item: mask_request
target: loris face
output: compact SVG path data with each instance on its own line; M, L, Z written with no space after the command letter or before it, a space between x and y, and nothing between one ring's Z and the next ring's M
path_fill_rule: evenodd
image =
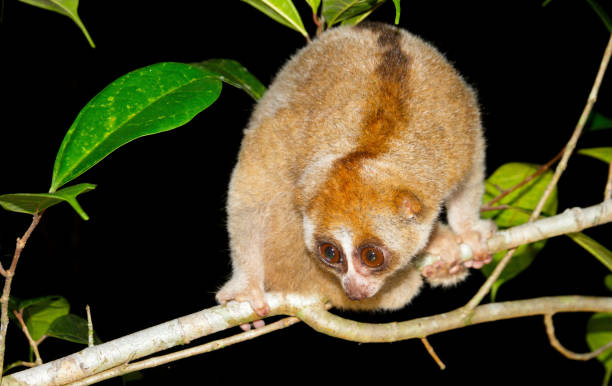
M303 226L305 242L312 256L327 270L337 276L348 298L355 300L361 300L374 296L380 289L388 277L411 262L415 254L426 245L432 225L430 212L412 192L400 188L365 180L359 177L354 168L350 168L351 173L342 178L342 173L335 173L320 186L313 198L305 205L303 212Z

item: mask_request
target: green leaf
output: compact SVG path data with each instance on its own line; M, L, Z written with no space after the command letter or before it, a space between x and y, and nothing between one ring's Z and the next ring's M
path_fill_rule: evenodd
M33 340L37 340L46 335L49 328L56 319L69 313L70 306L67 300L60 296L46 296L46 297L24 300L20 303L19 308L23 310L23 317L29 332Z
M341 25L346 26L352 26L356 25L360 23L368 17L378 6L376 6L370 10L365 13L358 15L348 19L346 19L341 22Z
M600 160L606 163L610 163L612 159L612 147L600 147L594 148L578 149L578 154L586 155Z
M80 194L93 190L96 186L92 184L82 183L62 189L54 193L21 193L0 195L0 204L5 210L22 213L35 214L54 205L64 201L69 203L73 208L84 220L90 219L80 206L76 198Z
M586 0L589 4L598 15L608 30L612 33L612 18L607 14L603 8L597 1L593 0Z
M525 223L529 220L530 212L534 209L545 190L553 175L552 171L547 171L531 181L506 196L494 205L508 205L513 207L509 209L488 211L482 215L486 218L493 218L500 229L507 228ZM512 188L522 181L536 172L539 166L525 163L508 163L499 167L485 182L485 193L483 199L485 203L491 200L502 192L498 189L507 190ZM543 214L549 216L555 214L557 209L557 191L555 187L543 208Z
M612 251L611 251L596 241L585 234L581 232L569 234L566 235L589 252L603 264L612 271Z
M608 274L604 279L604 283L608 290L611 291L612 291L612 274Z
M605 116L599 113L593 112L589 119L589 125L588 130L592 131L603 130L612 128L612 119Z
M529 214L536 206L553 175L552 171L547 171L506 196L496 203L496 205L509 205L509 209L484 212L483 217L494 219L499 229L503 229L526 223L529 219ZM500 189L504 191L509 190L537 171L538 166L524 163L507 163L498 168L486 181L483 201L488 202L501 193ZM494 302L499 288L502 284L515 277L529 266L541 249L545 246L546 240L542 240L531 244L519 246L512 259L492 287L491 298ZM558 207L557 192L555 188L544 206L542 213L546 215L554 215ZM494 254L492 263L483 267L482 272L488 277L507 251L502 251Z
M329 27L348 19L352 19L360 15L371 12L374 9L386 1L387 0L324 0L322 13Z
M262 97L266 90L265 86L244 67L238 61L227 59L211 59L198 63L191 63L192 66L203 69L209 73L216 75L217 79L223 81L248 93L253 99L258 100Z
M317 12L321 2L321 0L306 0L306 1L309 5L311 8L313 12L313 14L317 14Z
M22 2L41 8L59 13L68 17L73 20L82 31L92 48L95 48L95 45L84 25L80 19L77 12L79 1L77 0L19 0Z
M79 316L72 314L66 314L55 319L49 327L46 333L46 335L80 344L88 344L88 329L87 320ZM98 345L101 341L94 333L94 342Z
M586 340L591 350L596 350L611 341L612 341L612 313L596 313L588 320L587 327ZM596 357L604 366L606 372L603 384L607 385L612 374L612 349L608 349Z
M397 24L395 25L399 24L400 18L401 9L400 4L400 0L393 0L396 12L395 19L394 23Z
M219 96L222 85L215 75L186 64L166 62L153 65L136 70L114 81L93 98L80 112L64 138L57 155L54 167L51 188L51 192L82 174L119 147L137 138L174 129L190 121L193 117L213 103Z
M279 23L297 31L308 38L308 34L304 27L303 23L297 10L291 0L241 0L247 3L254 7Z

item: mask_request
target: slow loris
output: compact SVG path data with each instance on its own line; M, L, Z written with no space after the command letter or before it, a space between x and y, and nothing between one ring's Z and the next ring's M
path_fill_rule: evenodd
M256 107L244 135L238 160L230 181L227 207L233 275L217 294L218 302L248 301L259 316L270 312L263 296L266 291L319 295L336 307L347 309L396 309L404 306L417 294L425 278L434 285L451 285L467 276L467 266L479 266L490 260L486 248L486 240L494 230L493 224L478 217L484 186L484 143L479 112L474 92L438 51L417 37L401 29L377 23L365 23L356 27L342 27L330 30L301 50L284 66ZM441 257L442 261L422 274L413 263L424 250ZM459 241L470 245L475 257L470 263L460 263ZM447 210L448 227L438 221L443 203Z

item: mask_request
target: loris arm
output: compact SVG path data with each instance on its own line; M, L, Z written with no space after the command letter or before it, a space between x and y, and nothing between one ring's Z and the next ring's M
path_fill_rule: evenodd
M423 276L433 285L453 285L467 277L467 267L479 268L491 261L491 257L487 249L487 240L492 236L496 229L494 222L490 220L484 220L480 218L480 207L484 189L484 166L481 157L476 157L477 161L465 181L446 202L447 210L448 226L438 223L435 227L425 252L441 257L439 261L423 269ZM463 262L461 258L460 243L466 243L472 249L473 259Z
M222 304L230 300L247 301L258 315L263 316L269 313L269 308L264 299L264 261L265 223L267 208L262 192L258 191L256 182L252 181L255 174L249 172L249 163L243 163L237 166L233 173L228 194L227 210L228 214L228 228L232 258L232 277L216 294L217 301Z

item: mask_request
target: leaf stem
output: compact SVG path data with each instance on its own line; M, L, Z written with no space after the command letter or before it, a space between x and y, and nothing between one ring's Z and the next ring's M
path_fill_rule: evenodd
M43 362L38 349L38 343L34 341L30 334L26 324L23 318L23 309L19 310L20 311L14 310L13 312L20 324L23 332L25 335L35 355L36 360L34 361L35 365L39 365L43 363Z

